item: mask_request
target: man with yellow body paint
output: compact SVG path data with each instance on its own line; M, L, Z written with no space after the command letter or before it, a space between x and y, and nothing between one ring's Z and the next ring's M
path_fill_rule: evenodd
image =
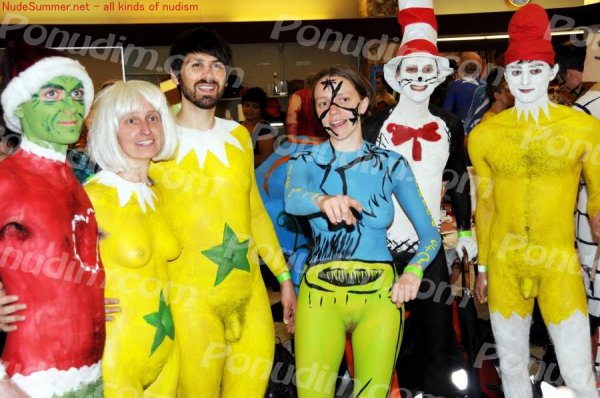
M181 353L181 364L178 397L262 397L265 392L274 356L274 329L269 302L259 269L258 256L262 258L280 282L285 323L292 332L295 296L289 272L270 219L264 207L255 181L252 144L248 131L238 123L215 117L215 105L223 94L231 52L227 43L213 32L199 28L182 35L171 48L172 76L182 95L181 110L176 119L182 130L180 146L173 161L155 163L149 172L165 195L165 212L183 248L182 255L171 265L172 294L191 293L172 305L176 337Z
M565 383L581 398L598 397L593 377L585 292L578 257L573 246L574 236L573 212L575 207L579 180L582 171L588 184L589 192L588 213L597 219L600 209L600 160L596 154L600 148L600 122L586 115L550 102L547 93L548 85L558 71L548 29L548 17L544 9L537 5L528 5L516 12L509 25L510 44L506 54L506 80L515 99L515 107L502 112L474 129L469 138L469 153L476 171L478 200L476 219L480 266L476 289L479 298L485 302L488 292L492 326L497 346L504 394L508 398L528 398L533 395L528 375L529 351L529 331L534 300L537 299L545 322L556 349L557 358Z

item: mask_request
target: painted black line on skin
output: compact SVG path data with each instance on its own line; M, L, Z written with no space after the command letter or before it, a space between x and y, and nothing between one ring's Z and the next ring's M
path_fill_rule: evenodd
M336 83L334 79L326 79L321 82L324 90L331 89L332 94L329 107L319 116L319 120L323 126L323 120L329 112L332 106L334 105L340 109L348 111L352 113L353 117L349 119L353 126L358 122L360 114L359 114L358 110L360 103L354 108L349 108L341 106L334 102L335 99L342 87L343 83L341 80L335 87ZM337 137L339 134L335 133L331 127L323 127L330 133Z

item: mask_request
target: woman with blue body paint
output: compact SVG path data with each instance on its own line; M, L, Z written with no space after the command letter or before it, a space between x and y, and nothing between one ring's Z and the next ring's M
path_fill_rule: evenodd
M314 243L300 287L296 324L297 385L300 398L325 398L334 396L335 382L344 351L346 334L351 334L355 365L354 397L387 397L402 336L403 303L416 297L423 272L440 248L441 238L422 198L409 165L402 156L377 147L363 140L360 119L369 107L372 91L366 80L349 68L340 66L326 69L318 74L313 87L315 111L330 136L330 140L293 155L289 163L285 192L287 213L309 217ZM386 232L394 217L393 196L397 199L417 229L420 243L415 255L400 277L396 274L387 245Z

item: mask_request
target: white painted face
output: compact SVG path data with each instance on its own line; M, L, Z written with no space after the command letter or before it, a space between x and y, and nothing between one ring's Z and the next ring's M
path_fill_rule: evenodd
M547 102L548 98L547 92L549 84L555 77L558 71L558 63L552 67L547 63L542 61L516 61L506 66L505 72L505 78L508 84L510 91L515 98L517 104L520 102L524 104L532 104L540 102Z
M434 58L421 56L409 57L402 60L397 71L397 76L401 89L400 94L415 102L423 102L429 99L435 88L439 85L438 72L438 68Z

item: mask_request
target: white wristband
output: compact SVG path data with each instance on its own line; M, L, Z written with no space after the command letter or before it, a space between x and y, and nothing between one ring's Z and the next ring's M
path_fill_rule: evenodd
M487 273L487 266L485 265L478 265L477 268L478 272L481 273Z

